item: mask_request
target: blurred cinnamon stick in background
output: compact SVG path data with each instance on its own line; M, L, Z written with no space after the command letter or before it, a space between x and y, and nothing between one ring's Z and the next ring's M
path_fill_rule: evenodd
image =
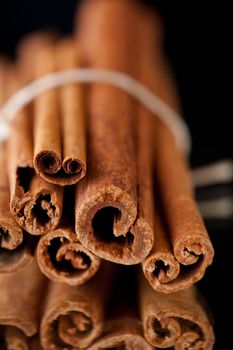
M37 333L39 329L39 320L41 303L42 301L46 283L44 278L34 261L19 271L13 273L0 275L0 283L1 287L0 292L0 339L1 349L18 349L29 350L29 338Z

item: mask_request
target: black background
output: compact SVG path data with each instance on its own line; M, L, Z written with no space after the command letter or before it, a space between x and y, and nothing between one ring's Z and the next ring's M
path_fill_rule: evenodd
M191 165L195 166L232 156L232 128L230 124L232 117L232 41L232 13L227 2L185 1L178 1L162 0L160 1L143 1L150 5L152 10L157 7L164 18L166 29L166 50L171 62L176 78L181 98L184 116L190 127L193 140L193 148L191 156ZM18 40L28 32L39 28L52 27L58 28L62 34L72 31L73 24L73 18L78 2L73 0L14 0L9 1L0 0L0 52L13 55ZM211 226L210 233L216 252L216 257L213 265L208 271L204 280L199 284L200 288L206 296L214 314L217 340L215 349L233 349L233 344L230 340L233 329L233 310L232 306L233 290L228 281L233 277L231 257L233 245L232 232L232 226L222 224L223 226Z

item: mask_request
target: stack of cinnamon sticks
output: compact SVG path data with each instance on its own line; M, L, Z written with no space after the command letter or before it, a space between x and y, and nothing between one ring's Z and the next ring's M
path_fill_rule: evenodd
M9 140L0 146L0 345L0 349L43 349L47 350L78 349L151 349L164 348L187 349L212 349L214 341L211 316L193 284L204 276L206 268L212 263L214 251L195 201L187 161L177 148L173 133L143 106L124 91L111 85L94 83L87 86L71 83L42 93L16 115ZM79 9L74 37L59 38L51 32L35 33L23 40L18 49L17 59L14 63L0 57L0 106L22 86L49 73L83 67L112 69L130 75L148 87L176 111L180 110L173 78L162 49L163 30L160 18L142 5L132 0L86 0Z

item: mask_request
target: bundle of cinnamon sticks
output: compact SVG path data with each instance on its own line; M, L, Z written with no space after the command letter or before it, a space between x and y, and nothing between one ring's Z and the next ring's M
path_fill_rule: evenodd
M70 83L42 93L18 112L12 124L11 134L8 141L0 145L0 285L0 349L75 349L151 349L164 348L187 349L212 349L214 338L211 315L193 284L204 276L206 268L212 263L214 251L195 201L187 160L177 147L174 136L169 128L161 122L148 110L123 90L108 84L93 83L85 85ZM86 0L79 9L74 37L60 38L53 33L43 32L32 34L20 43L15 63L0 57L0 106L20 88L40 77L59 71L85 67L110 69L130 75L149 88L178 113L180 108L173 78L163 51L163 28L159 16L134 0Z

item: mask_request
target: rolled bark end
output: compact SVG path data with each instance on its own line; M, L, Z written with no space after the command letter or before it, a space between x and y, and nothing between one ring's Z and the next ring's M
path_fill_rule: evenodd
M17 223L22 227L28 232L33 235L40 235L45 234L50 231L55 229L59 223L61 218L62 212L62 204L63 192L59 191L55 192L45 188L34 194L26 193L20 198L16 198L12 201L11 206L11 210Z
M29 346L28 343L27 338L23 332L15 327L11 326L1 326L0 324L0 341L1 349L8 350L29 350Z
M34 162L35 170L36 168L37 173L43 176L43 174L55 174L60 170L62 165L60 157L55 152L51 151L42 151L36 155Z
M208 237L204 237L200 235L191 234L187 234L185 238L180 239L176 244L174 248L174 254L177 260L183 265L190 265L195 264L202 260L203 275L207 266L211 265L213 260L214 252L212 245Z
M40 269L46 276L54 281L66 282L70 285L79 285L84 283L92 277L93 277L99 268L100 264L100 259L87 250L77 239L75 233L68 229L58 229L47 234L40 239L37 249L37 259Z
M178 244L176 246L175 257L170 253L157 252L148 256L142 264L143 272L148 281L154 290L163 293L169 293L178 291L189 287L194 283L200 280L204 276L206 269L212 262L214 253L210 245L210 241L207 239L202 239L200 244L198 239L187 237L187 240L183 240ZM210 250L206 254L206 249ZM186 244L188 240L190 244Z
M86 165L82 161L78 159L70 158L64 160L63 165L59 156L55 152L49 151L43 151L38 154L35 159L34 164L37 173L44 179L50 183L61 186L72 185L79 181L85 176L86 172Z
M189 287L194 283L200 280L204 275L207 267L212 263L214 252L211 242L200 219L194 221L190 227L189 222L176 220L176 224L179 224L180 231L183 230L181 235L176 238L173 243L173 247L169 244L169 239L157 216L155 216L155 224L156 228L155 235L155 241L154 246L149 256L143 261L142 266L143 272L152 287L159 292L166 293L176 292Z
M22 268L31 262L33 258L33 243L31 238L27 236L27 234L18 226L14 220L8 219L8 222L0 220L0 273L10 273L18 270Z
M180 270L180 265L173 255L168 253L162 252L158 252L153 254L146 258L143 264L143 271L147 279L154 289L160 290L162 284L167 284L172 281L176 279L179 274Z
M0 249L14 250L15 249L22 243L23 239L23 234L22 229L12 220L8 220L0 218Z
M76 174L80 174L80 177L82 177L84 176L86 171L85 166L81 161L77 159L72 159L66 159L63 163L63 168L66 173L72 175Z
M79 306L74 302L70 301L68 302L64 301L57 309L48 314L43 320L41 326L41 342L42 346L46 349L60 350L71 347L78 348L84 348L88 346L96 336L99 332L99 327L98 320L96 323L87 312L88 311L82 309L82 302Z
M114 262L128 265L132 264L136 264L142 261L149 253L153 244L153 236L152 229L148 223L144 220L137 219L137 209L130 197L118 188L114 186L108 188L93 194L88 200L80 204L79 210L76 209L76 232L79 239L86 248L101 258Z

